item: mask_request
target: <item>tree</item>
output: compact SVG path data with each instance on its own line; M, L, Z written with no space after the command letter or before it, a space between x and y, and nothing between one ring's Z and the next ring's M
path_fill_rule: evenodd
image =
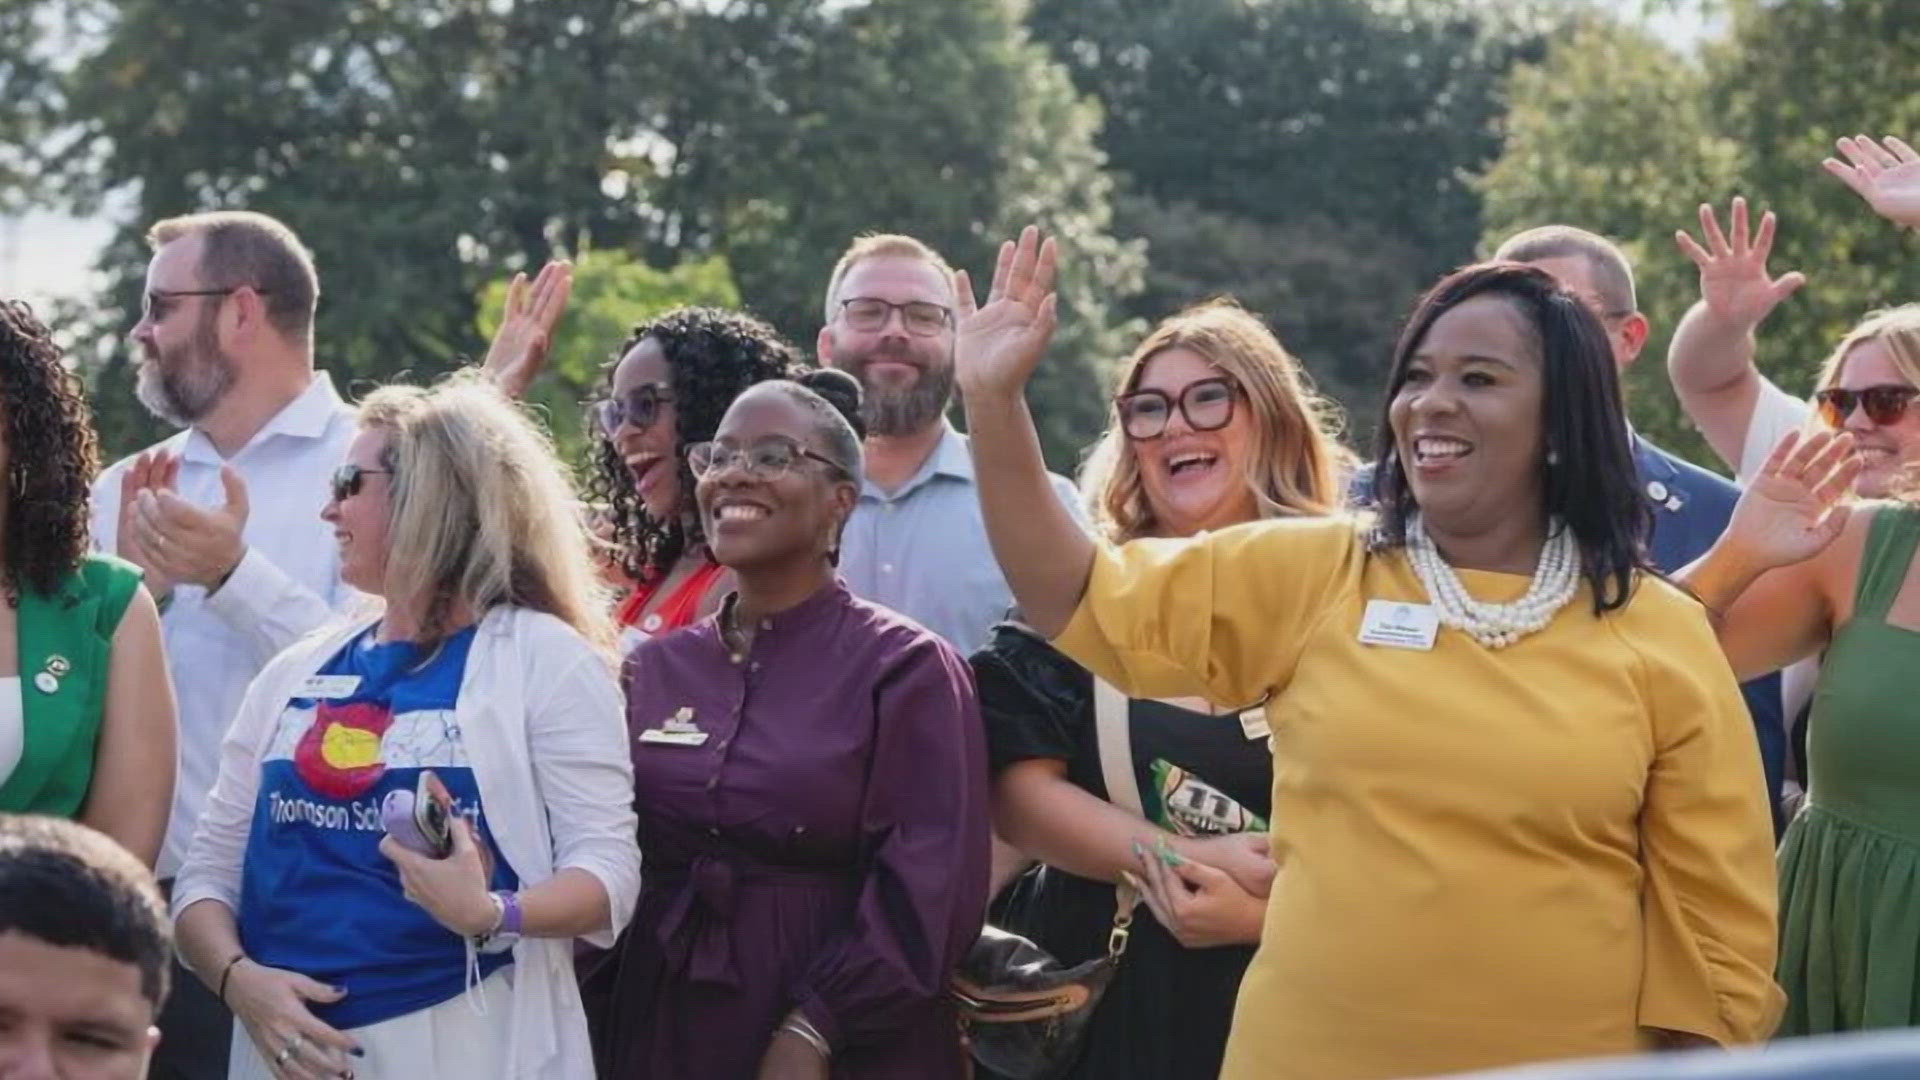
M725 261L718 257L682 264L669 271L656 270L625 252L584 252L575 265L571 298L551 344L547 370L528 393L528 401L546 413L550 430L566 461L585 462L584 408L604 392L604 371L619 358L619 349L634 327L680 305L738 308L741 299ZM503 279L486 287L479 298L478 335L489 340L500 323L508 283Z
M1920 133L1920 86L1910 78L1911 57L1920 49L1920 30L1898 0L1846 0L1816 5L1739 2L1732 5L1731 33L1695 61L1669 50L1642 31L1594 16L1557 39L1544 64L1519 70L1511 83L1506 145L1500 160L1483 176L1489 245L1517 228L1554 221L1590 228L1618 240L1636 262L1641 302L1656 330L1628 383L1629 408L1642 432L1703 464L1718 466L1673 399L1663 368L1671 326L1697 297L1697 275L1672 244L1675 229L1697 229L1696 206L1705 201L1724 209L1736 193L1780 216L1773 271L1803 270L1811 283L1784 303L1761 329L1761 368L1795 393L1809 389L1818 362L1849 325L1870 308L1920 297L1920 266L1912 239L1874 216L1818 166L1840 134Z
M1037 0L1031 24L1084 90L1100 98L1108 113L1101 142L1126 190L1115 232L1148 242L1147 288L1126 311L1152 320L1208 295L1233 294L1268 318L1326 388L1348 403L1364 438L1394 335L1416 293L1439 273L1469 259L1480 233L1479 196L1466 179L1498 153L1501 78L1516 60L1537 55L1551 5L1377 0Z
M1629 411L1638 429L1657 442L1696 461L1707 461L1704 445L1679 408L1665 375L1664 360L1672 329L1697 296L1695 271L1673 244L1674 229L1687 226L1699 201L1730 191L1739 166L1737 145L1715 133L1707 105L1707 79L1698 64L1668 48L1642 29L1595 16L1557 37L1543 63L1518 69L1510 80L1505 152L1478 181L1485 198L1485 249L1490 250L1516 231L1545 224L1569 224L1615 239L1635 266L1639 305L1653 326L1650 340L1625 380Z
M745 304L805 345L819 328L820 293L835 256L859 231L913 231L963 265L982 269L1010 220L1040 220L1057 230L1074 256L1070 317L1081 331L1065 340L1059 368L1092 379L1108 357L1106 298L1125 299L1139 272L1140 253L1107 237L1107 182L1093 139L1099 115L1027 40L1011 0L401 0L375 5L313 0L235 7L230 0L63 0L87 8L98 29L66 87L71 141L54 165L68 201L88 207L109 191L131 192L133 211L107 259L115 284L101 311L132 311L144 258L138 236L151 219L195 209L243 205L283 217L314 247L324 289L317 336L323 363L349 379L379 379L402 369L430 375L477 351L475 297L504 271L536 265L554 251L629 252L658 269L719 256L731 267ZM1050 454L1064 462L1093 431L1079 397L1060 393L1040 401ZM84 353L104 389L126 381L116 317L102 317ZM124 446L130 427L103 419L110 444Z

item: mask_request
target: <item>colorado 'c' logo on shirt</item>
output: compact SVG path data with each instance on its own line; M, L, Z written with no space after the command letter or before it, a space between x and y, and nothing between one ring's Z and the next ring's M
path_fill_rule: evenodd
M386 767L381 755L381 739L394 720L389 706L373 702L337 703L320 701L311 724L300 739L293 756L298 775L318 794L340 800L354 799L371 789L384 773Z

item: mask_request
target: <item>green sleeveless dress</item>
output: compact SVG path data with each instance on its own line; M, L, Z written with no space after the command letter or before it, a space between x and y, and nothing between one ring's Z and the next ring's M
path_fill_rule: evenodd
M1920 508L1897 506L1877 509L1864 548L1853 617L1836 631L1823 662L1808 729L1809 801L1787 830L1781 849L1781 945L1778 980L1790 999L1779 1036L1920 1025L1920 632L1891 626L1884 621L1920 542Z

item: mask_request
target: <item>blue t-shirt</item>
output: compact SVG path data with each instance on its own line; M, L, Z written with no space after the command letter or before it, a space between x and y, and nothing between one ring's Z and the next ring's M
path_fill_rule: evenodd
M334 683L314 680L286 705L266 751L244 866L238 920L243 948L260 964L295 971L348 992L339 1003L310 1005L317 1018L339 1029L362 1027L428 1008L458 996L466 986L465 942L404 896L398 869L377 848L384 835L380 807L389 791L415 789L421 772L431 768L453 796L457 812L472 821L493 861L492 889L516 889L518 880L493 841L454 711L474 634L471 627L425 652L411 642L376 643L370 629L354 637L318 671ZM482 978L510 961L510 954L480 956Z

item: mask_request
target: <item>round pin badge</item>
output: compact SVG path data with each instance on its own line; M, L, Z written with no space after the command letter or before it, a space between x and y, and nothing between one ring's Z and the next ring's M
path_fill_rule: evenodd
M1649 481L1646 487L1646 492L1649 498L1655 502L1664 503L1668 500L1670 493L1666 485L1659 480Z
M657 632L662 625L663 621L661 617L658 613L651 613L644 617L641 623L641 629L645 632L650 633Z
M34 684L39 691L46 694L53 694L59 689L59 680L49 672L43 671L35 677Z
M71 669L71 664L65 657L56 654L49 657L46 662L46 670L58 678L68 674Z

